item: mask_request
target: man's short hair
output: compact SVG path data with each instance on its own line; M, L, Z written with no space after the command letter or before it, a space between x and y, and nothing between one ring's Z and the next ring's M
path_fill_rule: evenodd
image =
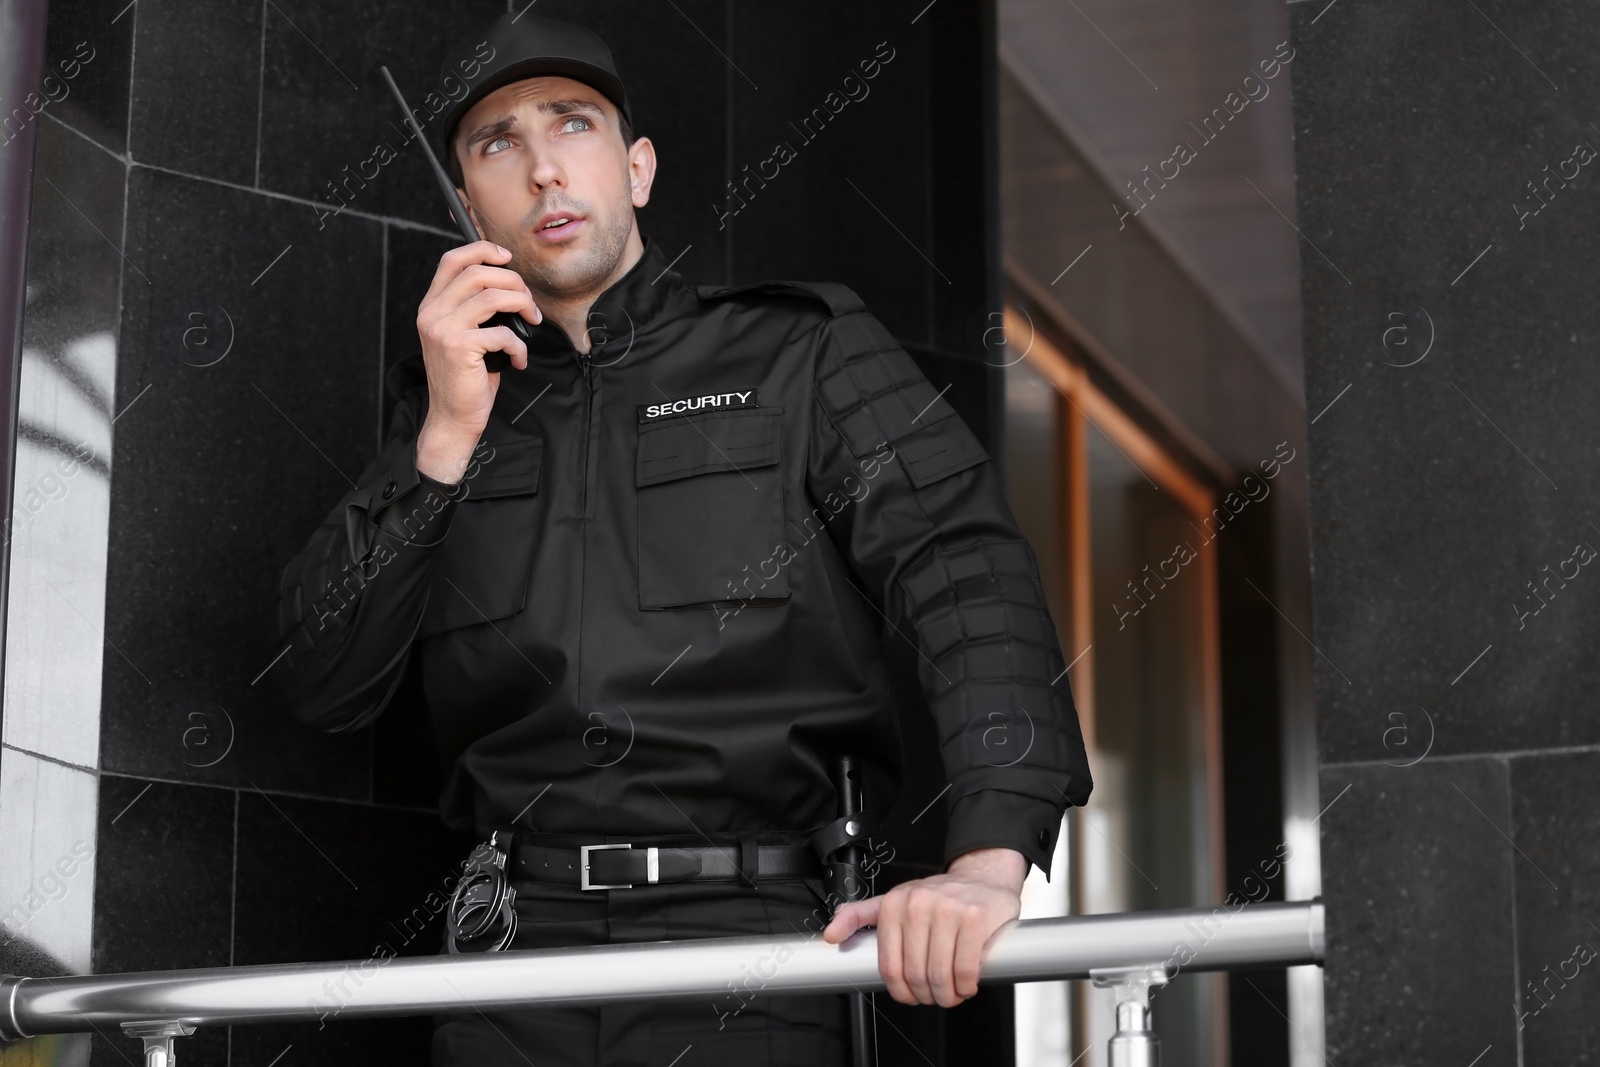
M447 160L447 170L456 188L464 188L464 177L458 152L457 143L464 129L464 123L457 128L452 137ZM613 104L619 128L625 148L630 148L637 138L626 115Z

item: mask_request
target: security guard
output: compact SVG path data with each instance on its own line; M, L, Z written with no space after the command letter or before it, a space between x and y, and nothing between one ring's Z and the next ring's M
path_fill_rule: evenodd
M811 931L837 943L862 925L876 925L885 984L898 1001L952 1006L975 992L978 964L993 932L1018 914L1018 892L1030 863L1047 872L1064 808L1085 803L1092 786L1062 657L1032 556L981 444L852 290L833 283L691 284L635 223L656 172L652 142L632 135L627 96L605 44L585 29L526 13L503 17L449 54L440 83L458 88L436 129L482 240L445 253L417 314L421 353L394 365L385 381L395 407L385 445L283 573L278 623L289 648L272 677L295 717L330 733L359 729L383 712L413 655L448 776L440 811L447 826L494 839L479 872L510 877L477 903L517 920L482 937L511 948ZM845 997L763 996L754 977L708 1005L651 1004L439 1015L435 1064L844 1064ZM884 642L910 642L948 776L946 872L853 904L826 897L812 835L835 819L838 798L829 770L843 753L897 782L899 749ZM505 326L479 327L497 311L520 315L533 328L527 344ZM486 369L486 352L510 357L503 372Z

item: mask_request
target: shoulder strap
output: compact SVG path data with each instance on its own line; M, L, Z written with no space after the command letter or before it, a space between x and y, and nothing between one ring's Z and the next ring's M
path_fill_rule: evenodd
M806 282L775 280L768 280L734 286L694 285L694 290L701 299L712 299L742 293L798 296L821 300L834 317L866 310L865 306L855 292L843 284L831 282Z

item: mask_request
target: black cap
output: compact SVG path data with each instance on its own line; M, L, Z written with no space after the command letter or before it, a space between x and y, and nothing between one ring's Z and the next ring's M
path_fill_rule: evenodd
M441 158L455 160L450 146L461 119L480 98L513 81L539 76L563 76L585 83L606 95L632 125L624 88L607 44L595 33L578 25L538 15L508 12L486 27L462 39L447 55L440 72L440 85L451 102L437 128ZM466 93L458 96L464 84Z

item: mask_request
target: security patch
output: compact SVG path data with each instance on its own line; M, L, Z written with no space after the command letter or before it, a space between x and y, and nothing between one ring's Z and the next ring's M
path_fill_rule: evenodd
M638 405L639 421L645 423L673 417L687 416L704 412L759 407L758 392L753 388L748 390L733 390L675 399L664 400L658 403Z

